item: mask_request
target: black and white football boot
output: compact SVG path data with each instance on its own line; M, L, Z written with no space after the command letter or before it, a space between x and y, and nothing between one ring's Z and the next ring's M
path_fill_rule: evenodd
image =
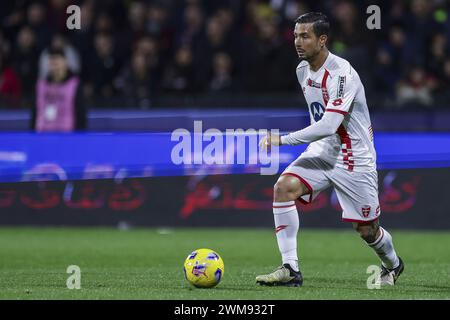
M300 271L294 271L289 264L284 264L279 267L271 273L263 275L258 275L256 278L256 283L267 286L279 286L298 287L302 286L303 282L303 278Z
M403 271L404 269L404 264L401 258L399 256L399 265L394 269L388 269L381 265L380 284L383 286L389 285L393 286Z

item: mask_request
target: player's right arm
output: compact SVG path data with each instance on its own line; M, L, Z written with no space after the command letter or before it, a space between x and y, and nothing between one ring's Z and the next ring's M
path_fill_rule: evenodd
M325 112L325 113L321 120L303 129L280 137L281 145L295 145L309 143L325 138L336 133L339 127L344 119L344 115L338 113L330 112Z

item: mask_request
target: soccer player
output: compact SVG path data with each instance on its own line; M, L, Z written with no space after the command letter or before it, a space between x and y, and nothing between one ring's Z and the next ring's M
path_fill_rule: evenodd
M343 211L342 216L343 221L351 222L354 228L381 260L380 285L393 285L404 269L403 263L395 251L391 235L379 225L380 209L378 195L378 178L376 168L376 154L373 142L373 132L363 86L358 74L348 61L329 52L326 45L330 25L326 16L322 13L310 12L297 17L294 31L295 48L301 61L296 70L297 76L309 108L311 125L301 130L284 135L269 135L260 140L260 145L264 150L272 145L279 146L309 143L308 147L280 176L274 187L273 211L277 241L282 258L282 265L272 273L255 277L257 282L262 285L301 286L304 281L299 267L297 253L297 236L299 220L295 199L307 205L324 189L333 186Z

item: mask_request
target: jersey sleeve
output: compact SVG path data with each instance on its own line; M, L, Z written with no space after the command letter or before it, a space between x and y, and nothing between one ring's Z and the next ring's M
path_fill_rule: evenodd
M349 113L354 100L356 95L356 85L353 76L349 72L337 74L332 80L331 78L331 83L329 96L329 100L326 107L326 112L332 112L341 114L345 116Z
M336 133L338 129L344 118L341 114L329 112L325 113L321 120L301 130L284 135L280 137L281 143L283 145L296 145L306 143L310 143L321 139Z

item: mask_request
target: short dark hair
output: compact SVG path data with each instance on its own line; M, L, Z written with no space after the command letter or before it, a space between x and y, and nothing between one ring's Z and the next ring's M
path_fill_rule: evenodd
M49 56L54 57L59 56L65 58L66 58L65 53L63 49L58 47L50 47L48 51Z
M326 15L320 12L310 12L302 15L298 17L295 21L295 23L303 24L306 23L313 23L313 30L316 36L318 37L322 35L326 35L328 36L330 28L330 24L328 19Z

